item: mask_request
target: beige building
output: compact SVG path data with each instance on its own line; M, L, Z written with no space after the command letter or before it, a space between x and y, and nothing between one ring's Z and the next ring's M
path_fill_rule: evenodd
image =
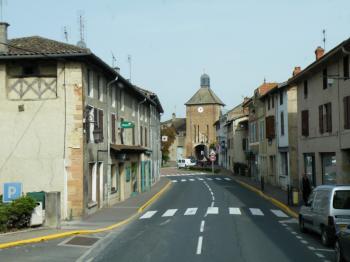
M350 183L350 94L349 69L350 40L346 40L325 54L323 49L319 47L315 50L316 57L315 61L289 81L290 85L296 85L298 90L298 112L297 116L298 126L298 149L299 175L306 173L310 178L314 185L341 183Z
M160 161L159 124L162 108L156 95L132 85L88 49L40 37L29 37L7 40L7 23L0 23L0 38L2 43L8 43L0 45L0 122L0 184L7 182L22 182L24 193L36 191L57 191L61 193L61 211L63 219L80 217L94 212L98 209L124 199L135 193L143 192L158 179ZM123 128L127 121L133 128Z
M214 124L219 118L221 113L221 109L225 104L218 98L210 87L210 79L207 74L203 74L200 79L201 86L197 92L185 103L186 107L186 143L185 156L193 156L197 159L201 160L206 157L208 157L210 144L216 144L216 132Z

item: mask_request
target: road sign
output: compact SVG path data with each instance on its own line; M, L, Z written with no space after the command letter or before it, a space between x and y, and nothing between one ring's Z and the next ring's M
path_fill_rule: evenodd
M210 161L214 162L215 160L216 162L216 156L214 155L210 155Z
M133 123L129 121L122 121L121 124L121 128L133 128L135 126L134 123Z
M4 203L8 202L12 202L12 201L21 197L22 193L22 183L17 182L14 182L10 183L4 183L3 186L3 201Z

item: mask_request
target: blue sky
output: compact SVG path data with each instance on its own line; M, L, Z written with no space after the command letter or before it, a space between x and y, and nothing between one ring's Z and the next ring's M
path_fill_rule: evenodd
M165 110L163 120L169 117L176 110L177 116L184 116L185 111L184 103L199 89L199 79L204 70L211 76L211 87L225 103L228 110L241 102L243 96L251 96L254 89L262 83L264 78L268 81L282 82L290 77L294 66L298 65L304 68L315 59L314 52L317 46L322 45L322 31L325 27L327 34L326 51L330 49L350 36L350 0L246 0L242 1L230 0L93 0L32 0L4 0L4 20L10 23L9 38L36 35L63 41L63 27L67 26L69 34L69 42L74 44L79 40L78 15L81 11L85 19L87 44L90 49L108 63L112 63L112 51L117 59L117 65L121 68L121 72L127 79L129 74L127 55L132 55L132 82L157 93Z

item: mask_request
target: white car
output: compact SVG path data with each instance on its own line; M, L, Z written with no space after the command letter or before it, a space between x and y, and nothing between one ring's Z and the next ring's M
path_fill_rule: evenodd
M179 159L177 163L177 167L180 168L186 168L191 166L195 166L196 165L196 161L194 159L186 158L184 159Z

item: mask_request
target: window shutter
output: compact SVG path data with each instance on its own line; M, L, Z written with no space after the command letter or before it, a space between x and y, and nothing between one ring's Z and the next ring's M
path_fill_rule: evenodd
M319 130L322 135L324 131L323 128L323 105L320 105L319 108Z
M349 124L350 120L349 122L350 114L349 116L350 106L349 104L350 100L350 96L348 96L343 98L344 112L344 129L349 129L350 127L350 122Z
M98 126L100 130L101 134L101 141L99 142L102 142L104 137L103 136L103 110L99 110L98 112L99 112L98 122Z
M309 136L309 113L308 115L309 111L308 110L304 110L303 112L302 110L302 135L305 136Z
M326 114L327 124L327 132L332 132L332 110L331 103L328 103L326 108L327 108L326 113L327 115Z
M116 119L114 114L112 114L111 117L111 125L112 139L112 143L115 144L116 142L116 136L115 129Z
M284 114L282 111L280 114L281 128L281 134L283 137L284 133Z

